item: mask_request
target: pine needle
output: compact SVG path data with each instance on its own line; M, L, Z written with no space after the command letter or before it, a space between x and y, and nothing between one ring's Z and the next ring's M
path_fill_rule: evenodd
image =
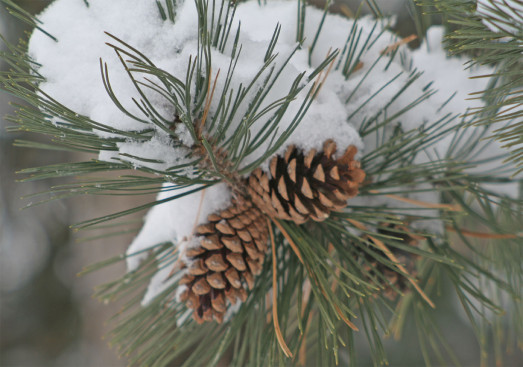
M350 18L349 19L354 17L354 15L350 8L347 5L343 4L339 4L340 12L348 18Z
M402 319L406 316L404 310L406 310L405 304L405 297L402 297L399 301L394 311L395 318L392 322L390 328L391 332L392 330L394 340L399 341L401 338L402 328L404 325L404 323Z
M310 91L310 94L315 96L316 95L316 90L319 89L320 79L321 79L324 72L324 70L322 70L319 74L314 83Z
M319 93L327 78L332 68L337 57L334 57L329 65L328 69L327 69L324 74L324 70L323 69L318 77L318 78L311 91L315 96L319 95ZM330 47L326 57L327 59L331 53L332 48L331 49ZM318 81L321 79L321 82Z
M359 330L356 326L345 317L344 317L339 308L335 304L335 309L338 314L342 319L352 330L357 331ZM341 272L339 267L338 266L335 270L335 276L336 276L333 281L331 287L331 291L333 294L336 290L338 283L337 279L339 278ZM329 253L331 253L334 248L331 243L330 245L329 243Z
M171 270L166 278L167 279L171 278L177 271L181 270L181 267L182 263L181 258L178 258L174 264L173 265ZM173 257L175 256L179 249L179 247L175 247L173 250L173 254L172 252Z
M335 276L336 276L333 281L331 287L331 291L333 294L336 290L338 283L338 279L340 276L340 272L341 272L339 267L338 266L335 270ZM332 243L329 243L328 250L329 255L331 255L334 250L334 245L333 247Z
M274 235L271 224L269 219L267 219L267 222L269 229L271 241L272 256L273 274L272 280L273 280L272 308L273 312L273 320L276 336L279 344L285 355L289 358L294 358L292 353L285 342L279 325L277 307L277 291L278 287L277 276L277 264L275 243L274 239Z
M417 35L413 34L411 35L406 37L398 41L391 45L390 45L383 50L381 52L382 55L385 55L395 50L402 45L406 44L417 39L418 37Z
M308 319L303 333L303 337L302 344L299 351L299 362L301 366L306 366L307 352L307 333L313 318L311 314ZM301 317L303 318L305 311L306 304L309 302L311 291L311 282L306 278L303 284L304 291L302 299L302 308Z
M358 63L356 64L352 70L352 72L355 72L363 68L364 67L364 63L362 61L358 61Z
M334 307L339 317L345 322L348 327L355 331L359 331L359 330L354 323L353 323L344 315L343 314L340 308L335 304L334 303Z
M446 204L431 203L423 201L407 198L392 194L385 194L386 197L399 201L407 203L426 208L435 209L441 209L451 211L462 211L462 207L458 205ZM369 190L369 193L377 194L380 193L378 190Z
M306 366L307 358L307 344L306 346L307 334L308 330L312 321L312 315L308 320L304 331L304 335L301 347L299 351L299 364L305 367Z
M367 227L360 222L349 218L346 218L346 220L352 224L357 228L363 231L367 231L368 230Z
M193 226L192 233L194 234L200 218L205 195L206 191L206 189L203 189L201 195L199 203L197 212ZM191 237L192 239L192 234Z
M288 242L294 252L302 264L305 265L305 264L301 255L301 254L296 245L289 234L277 220L273 220L273 222L278 228L282 233ZM271 228L270 226L269 224L269 228Z
M471 231L463 229L460 228L459 231L462 235L475 238L492 239L516 239L522 237L521 234L502 234L490 233ZM445 228L450 231L455 232L456 232L456 230L450 226L446 226Z
M201 136L206 119L208 115L215 90L218 78L220 73L220 69L219 69L215 78L211 93L207 95L206 103L205 104L204 113L198 130L200 135ZM210 89L211 79L212 78L209 78L208 85L208 90ZM211 76L212 74L212 68L210 74Z
M310 279L305 279L303 286L304 290L302 298L302 310L301 315L303 318L305 311L305 307L308 302L310 298L311 290L312 290L310 281L308 280Z

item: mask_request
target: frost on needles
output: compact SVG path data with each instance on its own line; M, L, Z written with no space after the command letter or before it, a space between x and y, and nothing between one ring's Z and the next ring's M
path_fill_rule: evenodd
M209 56L213 87L218 97L227 87L231 95L255 81L223 133L226 139L244 127L247 111L268 73L284 66L258 110L269 109L285 100L300 74L311 74L330 54L338 53L320 91L297 126L274 154L282 154L288 145L294 144L304 149L320 149L325 140L333 138L339 147L358 146L359 155L375 151L394 134L394 129L437 131L437 121L446 121L445 129L451 129L463 122L459 117L469 109L483 106L480 99L468 99L469 94L486 89L488 78L470 79L475 75L491 73L487 67L464 69L465 58L448 58L442 46L443 27L432 27L420 47L414 51L400 44L397 36L387 30L388 21L364 17L356 21L336 15L325 14L320 10L309 7L303 31L303 44L296 43L296 2L273 1L261 6L254 0L238 5L229 35L239 35L238 42L211 48ZM185 1L176 10L174 22L162 20L156 2L133 0L90 0L88 8L83 1L58 0L52 3L40 17L46 31L55 37L57 42L37 31L30 39L29 54L40 65L38 71L46 80L39 85L43 91L70 109L108 127L93 132L103 138L121 137L118 132L149 132L147 141L128 137L116 142L117 150L100 150L98 158L103 161L129 162L136 168L147 168L165 177L164 190L158 194L158 200L168 199L170 195L193 191L195 186L179 187L176 177L193 177L189 147L195 143L194 137L184 124L173 124L178 141L174 141L168 130L149 121L149 114L136 102L146 97L164 121L176 121L178 112L163 94L152 88L137 89L136 83L147 83L146 76L125 60L131 59L118 39L138 50L158 68L181 80L185 79L188 69L198 53L198 14L194 1ZM221 183L156 206L147 214L144 226L129 248L128 266L130 271L135 270L146 255L145 250L164 242L170 242L180 255L190 243L194 227L204 222L208 215L227 206L231 196L228 185ZM412 158L419 165L446 156L453 139L453 134L443 134L436 142ZM143 302L147 304L180 277L170 277L171 269L160 264L159 271L152 279ZM277 128L280 133L292 125L309 93L309 88L303 88L287 106ZM423 183L408 183L412 191L409 198L438 204L441 195ZM258 160L271 146L272 141L267 139L241 160L240 169ZM250 123L250 136L255 137L274 116L266 112ZM388 205L391 200L384 196L368 196L354 199L354 205ZM435 232L441 232L441 221L424 221L414 225ZM209 120L217 119L216 113L222 100L216 97L209 102ZM276 30L279 35L271 53L275 56L270 68L263 68ZM373 127L392 116L395 121L379 134ZM186 166L173 177L170 173L172 166ZM461 138L465 140L476 133L471 127ZM258 163L266 170L267 160Z

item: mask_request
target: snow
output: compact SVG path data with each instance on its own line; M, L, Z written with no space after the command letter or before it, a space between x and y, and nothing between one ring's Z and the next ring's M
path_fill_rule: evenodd
M200 224L205 223L208 215L217 211L224 209L230 204L231 194L226 184L217 184L153 207L146 216L144 225L127 250L127 264L129 271L136 270L141 262L147 257L147 250L161 243L170 242L174 245L174 249L179 257L187 262L184 256L184 249L194 244L195 240L192 235L195 227ZM175 283L184 274L180 272L170 277L175 262L172 256L168 256L164 253L159 253L157 257L159 264L159 270L152 278L143 299L142 304L147 305L152 299ZM158 201L167 199L175 195L183 194L198 189L194 186L173 190L173 184L164 184L164 190L157 197Z
M400 40L387 30L388 20L377 21L367 16L356 21L336 15L327 15L309 62L309 52L323 15L322 10L307 8L304 45L296 51L261 105L260 110L287 96L294 81L303 72L308 76L331 52L340 51L317 96L299 125L277 153L282 153L288 144L295 144L305 150L320 149L325 139L334 139L341 150L352 144L359 148L358 157L377 148L378 141L389 138L395 125L407 130L417 130L446 116L454 116L454 126L460 122L459 116L471 108L481 107L483 103L480 99L469 100L469 94L487 88L488 78L470 78L492 72L488 67L465 68L466 58L448 58L442 46L443 27L431 27L420 49L412 50L402 44L393 60L382 52ZM39 72L47 79L40 86L43 91L78 113L118 130L129 131L153 130L151 139L146 142L128 139L117 144L118 151L101 151L98 158L105 161L121 160L129 162L136 168L144 167L167 173L168 168L187 162L188 148L195 142L183 124L178 125L175 130L186 147L175 146L170 136L162 129L147 121L147 116L131 101L140 97L114 50L105 43L118 44L115 40L106 35L106 31L142 52L157 66L184 81L189 61L198 53L197 16L194 1L188 0L178 5L176 22L162 21L156 2L140 0L90 0L87 8L82 0L56 0L41 14L40 19L48 32L57 38L57 42L36 31L30 39L29 54L41 65ZM282 27L274 52L277 56L274 63L276 71L296 48L296 3L291 1L272 1L262 5L253 0L239 4L230 34L235 35L241 21L240 42L242 49L230 86L234 91L249 84L263 65L266 51L277 24ZM153 207L146 216L144 226L127 251L129 271L136 270L150 248L160 243L171 242L174 250L183 259L184 249L195 244L192 234L195 226L205 221L208 215L227 206L231 198L231 192L225 184L220 184ZM213 48L211 62L217 96L224 89L233 47L229 44L222 53ZM143 302L147 303L173 283L178 275L170 278L172 269L165 260L151 282ZM307 96L314 80L290 102L278 127L280 134L289 127ZM362 138L358 132L369 119L376 117L376 123L397 114L396 121L380 140L373 132ZM266 71L248 94L232 120L227 136L231 136L243 122L249 103L261 87ZM445 157L452 137L448 135L415 159L418 164L428 162L434 157ZM112 89L125 108L134 118L118 109L106 92L101 78L100 59L107 64ZM176 111L159 95L147 90L146 95L162 116L170 120ZM386 197L354 198L354 204L408 206ZM157 199L161 201L196 188L180 188L172 183L166 183ZM360 55L358 68L347 77L341 72L348 53ZM414 193L409 198L437 203L440 195L434 191ZM268 140L242 162L244 166L254 161L271 147ZM250 127L252 137L269 121L271 114L265 114ZM347 45L349 33L354 26L359 40L351 51ZM442 230L441 221L418 224L436 233ZM401 111L424 94L430 95L427 100L407 111ZM218 109L219 98L212 98L209 117ZM95 130L102 137L111 137L119 135ZM412 184L412 192L426 187ZM417 78L404 88L418 71ZM423 214L430 215L434 211L426 210Z
M119 159L122 159L131 163L136 167L146 164L149 168L161 171L166 171L170 168L183 162L183 157L189 153L188 149L173 148L168 140L166 135L152 137L151 140L142 142L135 141L131 141L123 143L117 143L120 155ZM124 154L128 156L120 156ZM134 157L139 157L140 159Z
M145 224L130 246L127 252L127 262L129 270L136 270L141 260L148 255L143 251L163 242L171 242L179 246L187 246L192 238L193 229L200 224L205 223L208 215L227 207L231 199L231 194L226 184L221 183L211 186L153 207L146 216ZM166 183L163 190L157 197L158 201L165 200L175 195L181 195L199 188L193 186L173 190L174 185Z
M477 14L482 18L482 22L492 31L498 33L502 32L511 34L512 35L521 34L523 31L523 1L519 0L478 0L477 5Z

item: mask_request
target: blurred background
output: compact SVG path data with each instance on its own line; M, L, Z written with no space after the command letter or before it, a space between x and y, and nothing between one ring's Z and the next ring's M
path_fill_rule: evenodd
M20 199L27 195L48 190L50 186L60 182L15 182L22 177L16 174L20 169L60 162L84 160L89 157L72 156L68 153L17 148L12 145L16 139L41 139L41 137L6 132L6 126L13 124L3 118L15 110L10 104L19 102L6 93L0 93L0 366L126 366L125 360L120 360L101 337L108 331L105 322L119 309L117 304L104 305L92 298L93 288L122 274L125 270L123 265L82 277L77 276L84 266L115 255L124 251L131 238L122 236L115 241L100 241L78 242L78 238L97 233L76 234L69 228L71 224L106 213L116 211L123 206L132 205L128 200L109 200L99 197L80 197L69 200L56 201L26 209L21 209L32 202L32 198ZM0 33L11 43L17 43L20 38L26 39L31 30L15 18L8 14L4 6L0 4ZM50 1L35 0L16 2L31 13L39 13ZM0 70L7 70L7 65L0 62Z
M0 93L0 189L0 366L126 366L126 361L119 358L102 337L109 330L105 323L119 308L118 304L102 304L92 298L93 287L116 278L126 270L122 264L82 277L76 275L84 266L124 252L132 236L127 236L83 242L77 240L86 233L78 234L69 229L71 224L138 205L148 201L151 197L84 197L52 202L26 209L20 209L31 203L31 198L20 199L24 196L47 190L50 186L60 182L15 182L21 178L14 173L20 169L60 162L88 159L67 153L16 148L12 145L17 138L38 139L42 137L5 132L5 127L12 124L3 118L15 110L8 102L17 102L8 94ZM446 339L452 345L459 345L456 351L464 366L479 366L477 342L468 324L451 301L439 308L437 321L441 324ZM411 326L407 331L402 344L386 338L385 344L389 354L391 366L419 366L424 364L421 354L409 341L418 338ZM385 13L397 15L399 33L405 36L415 32L409 13L408 0L379 0ZM4 7L0 4L0 33L12 44L32 30L8 14ZM32 13L39 13L50 1L44 0L18 0L20 6ZM372 365L365 338L362 334L357 343L363 366ZM347 0L343 3L337 1L332 9L339 11L342 3L354 14L360 2ZM517 365L517 356L510 355L507 366ZM0 63L0 70L7 71L7 65Z

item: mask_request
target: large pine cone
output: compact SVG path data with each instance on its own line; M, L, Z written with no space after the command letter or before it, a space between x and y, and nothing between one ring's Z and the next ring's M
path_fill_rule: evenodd
M274 218L293 221L298 224L303 223L310 219L317 221L323 221L328 217L331 211L338 211L347 206L347 200L357 195L359 186L365 178L365 173L360 167L360 162L353 160L358 148L354 146L349 146L341 157L335 158L337 148L335 141L327 140L324 144L323 151L310 150L307 154L293 145L289 146L284 156L274 156L270 162L270 175L259 168L253 171L248 179L248 191L255 205L268 215Z
M398 292L405 293L410 292L409 279L392 268L385 265L377 260L366 252L361 254L361 257L365 259L364 264L364 268L368 275L367 280L378 283L381 288L380 294L392 301L396 300ZM381 223L378 233L387 236L398 238L400 243L406 245L414 247L418 247L420 241L423 237L411 233L407 227L400 225L389 223L385 224ZM388 247L389 251L393 254L409 275L415 279L417 272L415 265L420 256L411 252L394 247ZM387 259L387 256L383 251L374 248L371 249ZM372 238L366 237L367 241L374 242Z
M244 302L247 297L246 285L251 290L254 284L254 276L260 274L268 246L268 228L264 215L248 201L240 199L233 201L231 206L217 214L208 215L208 222L197 227L195 235L198 236L199 246L186 250L186 256L192 261L186 265L187 271L178 284L188 287L180 294L180 300L186 303L188 307L194 309L193 317L199 323L215 320L221 324L227 308L227 300L232 304L236 303L238 298Z

